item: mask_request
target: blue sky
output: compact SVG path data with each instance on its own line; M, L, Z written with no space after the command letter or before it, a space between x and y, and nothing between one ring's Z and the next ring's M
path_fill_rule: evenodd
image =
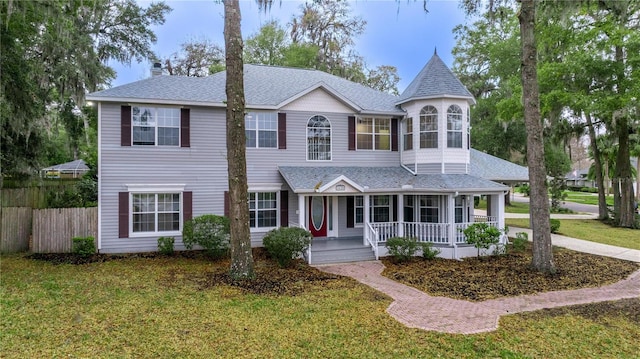
M452 28L466 21L464 13L459 7L459 1L455 0L428 1L429 14L424 12L422 0L413 1L371 0L350 1L353 15L361 17L367 21L366 31L355 40L355 49L363 57L370 69L380 65L389 65L396 66L401 79L398 87L401 92L432 56L435 48L445 63L451 67L453 63L451 52L455 44ZM159 41L151 47L155 53L163 58L178 50L181 43L194 39L208 39L224 47L223 28L223 5L212 0L189 1L165 1L173 10L167 17L164 25L153 27ZM259 11L255 0L241 0L242 30L244 38L258 31L263 24L272 19L279 19L283 25L289 22L294 14L300 13L299 7L304 1L282 0L281 4L276 0L271 10L266 13ZM116 86L142 79L150 76L150 63L139 63L134 62L129 65L113 64L118 74L112 85ZM143 5L149 5L148 1L138 1Z

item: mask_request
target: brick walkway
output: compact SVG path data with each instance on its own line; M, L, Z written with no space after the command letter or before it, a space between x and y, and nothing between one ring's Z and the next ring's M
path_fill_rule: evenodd
M377 261L320 266L316 267L325 272L352 277L360 282L388 295L394 299L387 311L391 316L408 327L457 334L470 334L497 330L500 316L522 312L578 304L640 297L640 271L635 272L625 280L603 287L552 292L476 302L472 302L442 297L433 297L415 289L382 276L383 264Z

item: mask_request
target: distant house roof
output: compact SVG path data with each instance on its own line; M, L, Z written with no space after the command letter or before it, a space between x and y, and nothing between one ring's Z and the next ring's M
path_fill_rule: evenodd
M84 161L82 159L69 162L48 167L41 169L44 171L56 171L72 173L76 173L85 172L89 170L89 168Z
M516 164L499 158L471 148L470 155L470 174L479 177L486 179L505 183L512 182L528 182L529 180L528 168Z
M247 108L277 109L314 90L320 88L328 92L358 113L404 115L403 111L395 105L397 97L333 75L317 70L245 64L244 69L245 96ZM87 95L87 99L96 101L170 103L192 105L219 106L224 108L226 99L225 85L226 79L226 70L207 77L161 76L160 75Z
M435 52L433 56L429 61L422 69L396 101L396 104L402 104L413 100L424 99L448 97L465 98L474 103L475 101L473 96L450 69L445 64Z
M565 174L565 179L571 180L575 180L587 178L589 170L587 169L578 169L572 171Z
M469 191L479 192L477 191L495 192L504 191L506 187L495 182L465 174L430 174L414 175L400 167L295 167L283 166L278 169L287 183L295 193L313 193L327 185L342 179L356 187L360 188L365 192L379 192L403 190L407 192L421 191L440 192Z

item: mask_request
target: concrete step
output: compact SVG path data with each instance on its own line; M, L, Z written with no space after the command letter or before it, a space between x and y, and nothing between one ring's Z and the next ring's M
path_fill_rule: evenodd
M356 248L329 249L319 250L313 250L312 246L311 261L311 265L320 264L342 263L347 262L368 261L375 260L375 256L371 247L365 246L361 246Z

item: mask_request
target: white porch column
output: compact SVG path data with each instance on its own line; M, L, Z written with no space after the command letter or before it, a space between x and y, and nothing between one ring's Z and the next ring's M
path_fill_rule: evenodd
M364 221L363 236L363 245L368 245L368 240L367 242L366 234L368 233L368 229L367 226L370 222L370 196L369 194L365 194L363 200Z
M455 199L453 194L449 194L447 197L447 221L449 225L449 244L455 248L456 244L456 238L455 215ZM454 254L455 250L454 248Z
M298 198L298 223L300 227L306 228L305 217L305 196L299 193Z
M498 229L503 230L505 227L505 197L509 193L504 193L496 195L495 205L496 210L494 215L496 216ZM506 243L507 238L506 235L501 237L501 243Z
M404 195L400 194L398 194L397 206L398 206L397 210L398 214L398 236L400 237L404 237L404 224L403 226L404 220Z

